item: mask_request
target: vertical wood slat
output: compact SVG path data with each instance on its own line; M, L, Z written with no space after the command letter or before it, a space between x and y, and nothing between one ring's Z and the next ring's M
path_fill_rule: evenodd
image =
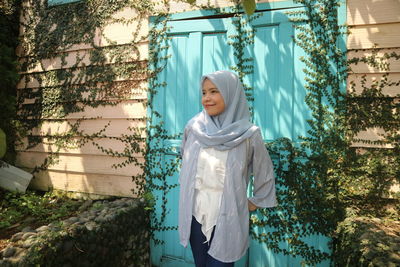
M279 114L279 127L279 137L287 137L293 140L297 140L297 135L293 135L295 131L294 124L297 122L305 121L303 112L297 121L293 116L299 114L294 114L294 102L298 100L294 98L295 96L293 88L294 78L295 80L294 69L298 60L293 58L293 43L292 39L293 33L293 24L288 22L284 22L279 24L279 40L278 38L279 46L279 82L280 100L279 109L273 114ZM300 103L304 103L302 100Z
M268 27L262 27L258 28L255 37L254 52L260 60L255 61L254 78L254 118L255 124L259 126L263 134L263 137L268 140L273 140L280 135L279 126L279 116L276 116L278 113L280 102L279 100L281 91L279 89L279 70L274 66L280 66L278 54L279 44L278 36L279 30L277 26L272 26Z

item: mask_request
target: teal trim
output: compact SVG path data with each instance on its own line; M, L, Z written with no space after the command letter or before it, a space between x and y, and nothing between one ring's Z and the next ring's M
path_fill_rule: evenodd
M338 9L338 25L347 27L347 1L345 0L340 0L340 5ZM345 56L347 52L347 35L348 37L347 31L342 30L343 34L339 37L338 38L338 46ZM342 92L346 93L347 91L347 79L344 79L340 85L341 89ZM342 70L338 70L338 72L344 71Z
M48 6L53 6L66 4L76 2L83 1L81 0L48 0Z
M226 8L221 8L201 10L189 11L187 12L171 14L170 20L179 20L193 18L199 18L207 16L211 16L219 14L220 16L221 12L221 11L225 13L233 13L233 8L231 7L224 7ZM266 3L258 3L257 6L256 12L275 9L281 9L299 7L303 6L303 5L296 3L292 3L294 2L290 0L288 1L281 1Z
M174 21L170 21L166 24L170 27L173 27L172 31L173 35L177 35L181 33L198 32L209 33L219 31L223 32L227 31L228 26L227 25L227 19L206 19L208 20L201 19L197 19L199 20L192 20L184 21L184 23L174 23Z
M347 9L346 0L340 0L340 5L338 9L338 25L341 26L347 26ZM343 32L345 32L339 37L338 38L338 46L344 54L345 53L347 52L347 42L346 44L347 39L347 35L344 30Z
M338 24L341 25L345 25L347 22L347 9L346 0L341 0L340 3L340 7L338 9Z

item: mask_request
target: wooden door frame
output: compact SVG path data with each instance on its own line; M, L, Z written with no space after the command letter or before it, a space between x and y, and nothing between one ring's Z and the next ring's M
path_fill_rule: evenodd
M220 13L220 9L213 9L201 10L189 11L180 13L170 14L168 18L168 21L195 20L202 20L215 18L216 19L223 19L232 16L228 13L234 14L234 11L232 7L222 8L226 14L225 16L221 17ZM278 2L262 3L257 4L257 12L265 12L277 10L281 12L286 9L290 9L303 7L303 5L295 3L292 1L276 1ZM346 14L346 0L339 0L342 4L338 9L338 25L344 25L347 19ZM346 36L339 37L338 44L339 48L345 51L346 49ZM156 23L156 21L161 18L154 16L149 17L150 28L153 28ZM160 256L154 256L160 260L161 260L162 255ZM343 84L344 88L346 88L346 84ZM160 264L156 260L155 264ZM185 32L185 29L182 29L182 32ZM158 255L160 252L157 252Z

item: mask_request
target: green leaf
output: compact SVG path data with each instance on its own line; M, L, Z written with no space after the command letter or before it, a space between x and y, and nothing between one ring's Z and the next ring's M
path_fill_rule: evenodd
M196 2L196 0L186 0L187 3L192 4Z
M242 4L245 11L247 15L251 15L254 14L254 13L256 9L256 4L255 0L242 0Z
M6 143L6 136L3 130L1 128L0 130L0 160L5 155L7 146Z

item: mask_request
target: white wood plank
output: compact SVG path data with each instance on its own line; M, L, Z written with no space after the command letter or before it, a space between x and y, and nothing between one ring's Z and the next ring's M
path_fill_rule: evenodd
M383 23L400 22L400 0L347 0L347 25L353 25L376 24Z
M21 72L21 74L40 72L56 70L61 69L65 69L88 66L92 65L90 58L92 50L90 49L86 49L84 50L70 51L63 61L61 55L54 58L42 60L30 68L25 72ZM126 63L130 62L143 61L148 59L148 41L142 42L135 45L134 49L126 48L126 54L123 62L118 61L118 63ZM103 55L105 60L100 63L105 65L112 64L116 63L116 59L113 57L113 53L106 50L104 50ZM21 64L27 60L26 58L20 58Z
M357 135L356 137L357 139L373 141L378 141L383 140L383 136L381 136L385 134L385 131L381 128L375 127L377 128L370 128L364 131L360 131ZM393 145L387 144L387 145L367 144L369 143L359 142L355 142L351 145L354 147L377 148L393 148Z
M131 42L138 42L147 38L149 30L148 27L148 17L146 16L140 17L135 9L125 8L125 9L115 13L111 21L110 21L102 28L95 28L94 37L91 44L87 43L75 44L64 51L73 51L89 49L93 48L93 44L98 47L110 46L110 41L119 44L127 44ZM31 25L29 15L32 16L32 14L28 14L28 17L21 17L21 21L28 25ZM18 55L22 56L32 54L32 51L23 51L19 50ZM22 39L24 39L26 34L26 29L21 26L20 34ZM113 21L115 19L119 20L124 19L125 24ZM28 6L24 9L29 10Z
M365 87L370 88L372 84L378 82L379 84L383 76L383 74L379 73L368 73L370 74L349 74L347 81L347 89L350 90L354 90L356 94L357 93L361 93L363 89L361 85L361 79L362 81L364 75L366 79L365 83ZM400 85L398 86L388 86L384 87L382 91L385 95L394 97L395 96L399 94L400 94ZM400 80L400 73L390 73L388 77L388 82L399 82ZM352 82L356 85L355 86L354 88L350 86Z
M124 99L129 100L138 99L142 100L147 99L148 89L148 82L144 79L135 80L133 79L127 79L129 80L115 81L110 84L99 83L95 86L98 88L103 88L112 86L112 91L121 95L117 97L119 98L109 96L105 97L99 93L95 99L96 100L119 100ZM33 93L37 93L43 87L33 76L28 75L24 75L17 85L18 93L23 93L26 89ZM89 89L89 92L82 93L82 98L84 99L89 97L91 93ZM35 99L25 99L23 103L24 104L34 103ZM78 84L70 84L69 87L78 88ZM55 84L52 86L59 86L62 88L64 87L60 84ZM80 85L80 87L85 85L82 81ZM87 85L90 89L89 85Z
M48 79L47 77L48 73L46 72L44 73L40 72L38 73L30 73L23 75L20 81L17 86L19 88L30 88L45 87L58 86L62 85L62 81L55 79ZM139 80L142 81L146 79L146 74L142 71L146 69L147 63L146 61L142 61L138 62L133 62L138 65L137 71L119 76L116 73L114 79L109 82L117 82L128 81L132 80L135 81ZM69 82L69 84L74 85L81 85L90 82L92 83L94 78L93 77L83 76L85 70L81 68L77 68L69 72L69 75L71 75ZM34 77L37 76L42 81L40 82ZM95 82L99 78L95 77Z
M351 69L350 73L383 73L387 72L392 73L399 73L400 71L400 60L396 60L393 58L388 59L390 60L382 60L379 62L388 63L389 63L389 70L382 70L378 68L368 65L364 63L360 63L356 65L354 64L350 65ZM371 49L367 49L365 50L349 50L347 55L348 59L354 58L371 57L372 55L372 51ZM390 53L394 52L398 54L400 54L400 48L396 48L392 49L383 49L378 52L377 57L381 57L386 53L390 54Z
M350 33L348 37L347 45L348 49L364 49L376 47L379 48L386 48L399 47L400 43L400 22L396 23L386 24L368 25L358 26L350 29Z
M91 118L114 119L129 119L127 118L136 119L143 119L146 115L146 103L133 100L128 100L117 104L114 106L110 105L95 107L85 106L84 111L80 112L71 113L67 115L64 119L72 119ZM42 119L57 119L57 117L48 115L50 116L43 116ZM81 106L83 104L77 103L77 107ZM28 117L27 119L33 119Z
M50 170L83 173L100 174L115 175L134 176L140 173L141 171L138 167L133 164L123 167L117 169L112 167L113 164L118 164L123 162L126 158L118 158L109 156L97 155L86 155L78 154L80 155L68 154L60 154L57 162L47 168ZM17 154L16 167L33 168L41 165L48 156L46 153L30 152L20 152ZM144 159L142 158L138 158L139 162L143 163Z
M132 177L128 176L116 175L83 174L67 172L49 171L42 171L36 174L30 185L31 188L33 188L46 191L50 189L55 189L73 192L89 193L102 195L106 195L130 197L138 197L138 186L132 181ZM132 192L133 189L136 192Z
M27 149L28 142L26 137L21 144L16 147L16 151L21 152L44 152L49 153L58 151L60 153L65 154L88 155L97 155L102 156L107 155L98 148L98 147L91 142L85 144L81 147L72 146L60 149L57 145L53 144L48 138L44 138L43 142L29 149ZM118 140L106 138L97 138L92 141L99 146L105 149L111 150L118 153L122 153L125 149L131 150L130 145L126 148L127 144L122 142ZM135 153L131 155L134 157L143 157L143 153ZM80 138L76 136L75 138L71 138L70 142L78 142ZM143 141L140 145L143 149L145 145Z
M80 122L79 131L81 131L85 134L90 135L103 131L102 135L110 137L119 137L122 135L132 135L133 131L129 128L136 129L140 128L145 129L146 127L146 122L143 120L114 119L108 120L104 119L95 119L91 120L84 120ZM74 126L77 122L76 118L71 120L45 121L39 126L41 127L32 129L28 134L32 135L43 136L51 136L58 135L66 133L71 130L73 125Z

